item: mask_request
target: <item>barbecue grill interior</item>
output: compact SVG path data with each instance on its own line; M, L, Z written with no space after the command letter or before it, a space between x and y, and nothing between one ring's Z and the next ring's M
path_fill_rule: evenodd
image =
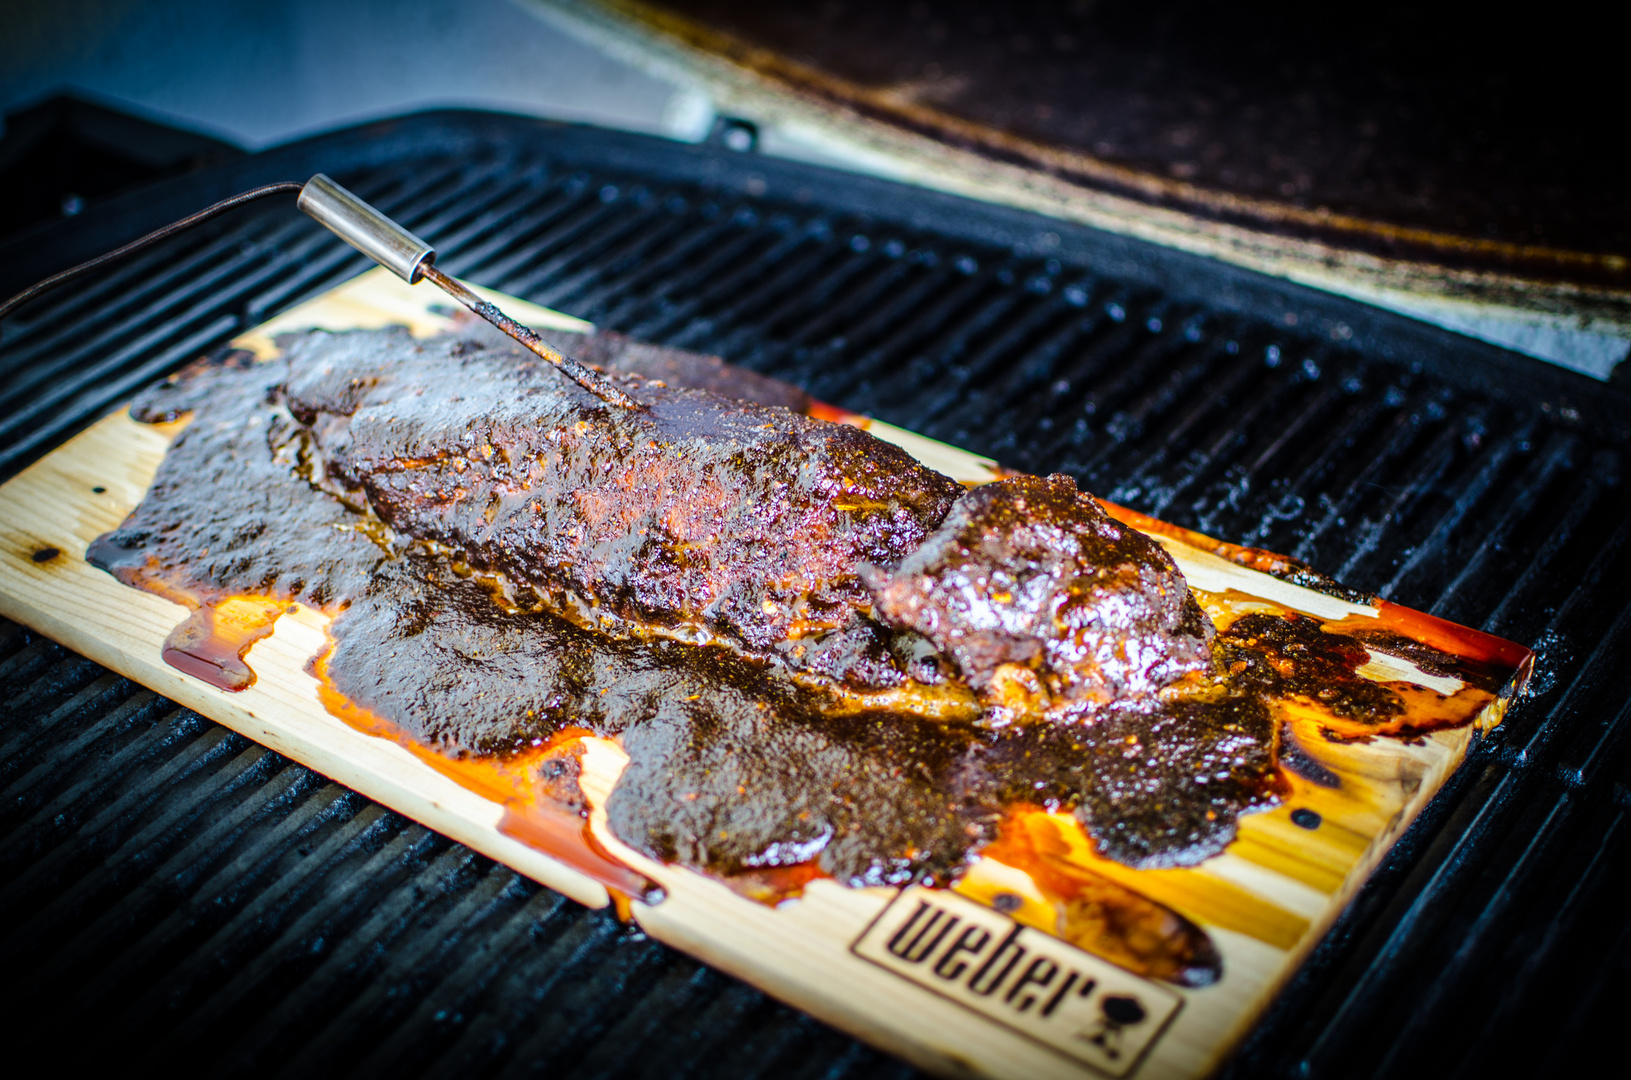
M1539 647L1535 691L1431 805L1230 1067L1234 1073L1390 1074L1401 1061L1446 1069L1520 1062L1541 1072L1567 1066L1604 1026L1631 943L1614 903L1631 869L1625 838L1627 617L1624 395L1398 318L1059 223L781 163L507 119L450 114L315 140L191 178L53 232L55 258L171 218L171 204L321 166L417 232L442 238L449 270L648 340L703 350L1034 473L1065 472L1110 499L1231 539L1289 552L1355 586ZM285 1064L296 1031L305 1060L503 1065L539 1058L566 1068L667 1068L679 1053L669 1031L698 1031L730 1061L884 1075L894 1066L649 943L622 939L603 917L575 911L506 872L22 631L7 638L8 702L6 952L21 973L5 1003L13 1021L96 1023L158 1060L177 1048L220 1066ZM4 459L14 469L164 372L361 268L356 255L285 210L266 210L188 238L43 303L5 328ZM591 1005L630 1019L565 1028L543 1021ZM13 273L38 276L38 245L11 249ZM575 954L583 983L544 978ZM480 943L525 959L503 966Z

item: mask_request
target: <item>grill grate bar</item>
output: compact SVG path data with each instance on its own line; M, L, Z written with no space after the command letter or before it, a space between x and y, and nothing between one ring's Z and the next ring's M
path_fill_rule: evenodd
M1456 533L1471 514L1492 491L1506 470L1514 464L1514 458L1525 452L1534 431L1533 426L1527 426L1517 434L1497 441L1471 476L1451 485L1451 504L1441 516L1430 522L1432 528L1399 565L1393 577L1377 591L1386 598L1399 593L1402 584L1413 576L1419 580L1428 578L1433 570L1442 568L1450 558Z
M599 322L612 329L620 329L633 335L654 340L660 339L641 330L642 321L664 313L670 304L670 275L682 266L723 242L728 232L728 221L704 221L691 224L652 253L644 267L636 268L618 285L617 290L601 300Z
M572 307L571 298L587 284L593 283L604 273L603 266L628 244L648 239L654 228L662 222L663 209L656 206L644 206L621 221L609 220L600 236L575 244L563 245L563 250L531 269L515 283L525 294L537 296L543 304L559 308ZM616 218L616 211L608 211L608 218Z
M1324 490L1337 493L1305 499L1305 507L1323 501L1324 511L1317 520L1303 525L1301 536L1291 553L1308 562L1336 563L1336 551L1350 541L1337 531L1357 517L1365 497L1381 487L1388 474L1418 442L1422 433L1409 412L1384 399L1372 405L1372 422L1356 427L1351 451L1337 458L1338 471L1332 474L1330 485ZM1354 470L1344 476L1344 467Z
M721 338L721 345L737 362L761 371L779 371L784 379L804 371L803 362L821 349L810 342L826 327L835 326L844 311L854 317L846 345L867 340L869 328L860 324L861 312L856 310L855 289L866 287L893 309L908 310L922 301L929 288L921 274L915 278L893 266L878 267L831 242L822 222L807 226L808 268L802 275L784 272L785 285L778 295L767 295L753 319L739 323ZM808 378L817 378L824 373L818 366L808 370ZM900 287L889 296L886 279ZM869 314L881 314L875 306ZM870 282L862 276L871 273Z
M206 879L191 886L191 893L165 913L151 912L151 925L117 952L117 956L102 969L95 985L78 994L81 1009L105 1009L118 994L140 994L145 981L142 974L160 963L179 963L190 950L189 939L220 925L225 908L235 894L257 882L286 846L298 843L303 835L326 819L342 811L349 794L305 769L285 767L247 801L250 810L242 819L244 826L229 846L199 869ZM109 939L86 933L84 949L88 955ZM216 868L218 859L229 851L232 857L224 866Z
M1611 626L1580 664L1572 681L1518 748L1518 759L1527 764L1541 762L1546 753L1571 725L1587 723L1589 702L1598 692L1611 693L1616 685L1611 675L1618 670L1623 657L1624 634L1631 633L1631 604L1621 610Z
M1572 883L1557 909L1558 918L1547 923L1539 941L1517 960L1515 975L1505 981L1498 1003L1490 1011L1474 1045L1500 1045L1498 1034L1510 1025L1524 1026L1525 998L1522 988L1533 985L1555 965L1564 938L1581 924L1594 917L1588 907L1613 890L1609 880L1624 866L1625 837L1627 830L1626 814L1622 809L1598 836L1598 842L1591 846L1590 859L1584 869L1572 877ZM1457 1077L1483 1075L1511 1065L1510 1058L1503 1064L1486 1053L1472 1055L1454 1071ZM1576 996L1576 992L1562 996L1579 1004L1572 1010L1578 1017L1587 1013L1594 994ZM1533 1075L1556 1075L1551 1070L1536 1068Z
M942 271L923 275L914 283L906 268L851 256L842 258L810 292L827 301L827 307L785 305L781 317L787 329L782 338L789 352L785 369L789 377L805 383L816 396L845 403L868 399L870 404L891 405L896 403L876 400L871 383L894 357L904 356L913 345L945 324L960 295L973 293L978 287L971 282L947 285L955 280Z
M1429 1011L1436 1007L1455 979L1469 968L1484 967L1490 935L1501 927L1517 902L1517 894L1539 870L1536 864L1545 864L1547 844L1558 840L1566 825L1571 824L1577 808L1574 799L1566 794L1553 801L1540 825L1527 835L1527 842L1471 925L1459 935L1456 949L1442 971L1449 977L1435 982L1423 996L1423 1003ZM1382 1059L1376 1071L1382 1075L1397 1075L1401 1067L1400 1051L1408 1048L1413 1049L1424 1033L1422 1013L1407 1020L1399 1037Z
M1177 477L1163 478L1158 489L1161 512L1178 522L1208 532L1220 532L1220 516L1243 495L1238 468L1230 462L1249 445L1251 430L1279 411L1291 387L1282 385L1254 395L1247 404L1218 401L1208 410L1212 428L1199 432L1198 446L1186 458ZM1114 440L1102 441L1097 452L1083 460L1084 469L1090 477L1105 474L1117 463L1116 454L1120 447ZM1187 505L1179 499L1194 490ZM1208 476L1217 476L1208 483Z
M1523 473L1501 492L1506 504L1487 517L1487 524L1481 524L1483 538L1473 550L1456 558L1462 568L1456 573L1449 559L1441 559L1437 577L1455 573L1435 600L1431 613L1453 620L1479 624L1473 605L1487 602L1487 597L1470 596L1490 562L1509 542L1517 527L1545 493L1556 486L1561 474L1573 465L1572 457L1577 450L1576 439L1565 433L1554 433L1548 440L1549 445L1525 463Z
M99 873L100 859L116 847L118 826L139 815L165 785L180 780L230 755L231 736L222 729L195 723L160 734L160 741L180 735L186 739L183 751L93 815L78 828L78 842L56 846L15 875L0 892L0 910L19 911L31 894L36 896L67 878L66 894L28 919L18 918L20 932L13 935L9 944L17 953L0 948L0 956L12 961L24 953L32 954L60 939L60 928L80 921L75 903L87 901L87 879L90 887L108 884L105 873Z
M544 302L536 269L563 257L561 253L571 251L574 243L615 218L618 208L602 202L591 202L586 196L574 200L540 232L533 242L518 249L502 260L485 268L487 274L503 282L502 289L541 303Z
M717 334L722 350L736 356L748 351L745 344L762 336L758 328L766 312L783 306L781 301L789 292L797 292L832 255L829 248L811 240L808 233L789 231L781 245L766 255L757 281L751 276L735 300L722 304L715 319L719 327Z
M25 891L20 875L21 866L83 819L105 797L106 789L98 775L80 776L58 788L57 782L66 781L71 774L52 769L49 762L41 762L6 789L6 806L16 808L16 817L8 817L7 834L0 841L0 863L13 871L6 888L0 888L0 912L14 916L19 908L7 905L13 894ZM172 728L154 711L172 712L172 704L156 698L140 701L128 711L116 708L89 728L79 744L90 741L104 747L125 737L134 727L143 729L135 739L104 759L114 768L136 767L172 734ZM33 746L6 751L8 761L27 761L25 754L37 753ZM45 737L36 741L43 747L50 745Z
M419 826L394 823L393 835L356 869L362 878L373 878L386 869L395 879L392 887L369 896L365 910L359 890L342 885L285 926L274 941L254 956L228 982L211 990L192 1010L176 1037L186 1039L188 1027L208 1024L250 1029L261 1015L256 1003L264 984L286 976L285 967L296 967L307 990L302 999L309 1009L321 1006L325 990L333 983L336 973L381 947L404 913L422 903L431 904L459 888L456 915L466 915L490 897L495 880L503 876L489 872L474 890L460 889L461 879L482 858L468 849L453 845ZM350 916L357 920L339 947L329 948L326 936ZM234 1049L253 1063L255 1045L243 1037ZM154 1055L162 1059L166 1049L161 1046Z
M1608 722L1597 732L1586 726L1563 749L1556 773L1568 783L1578 787L1588 786L1603 768L1609 767L1610 755L1624 748L1631 727L1631 699L1626 699ZM1607 708L1613 708L1612 700L1601 703Z
M1318 1031L1297 1066L1306 1075L1321 1075L1333 1071L1356 1037L1371 1023L1373 1015L1384 1007L1388 984L1396 980L1398 968L1429 948L1434 935L1440 928L1436 910L1444 905L1446 897L1456 895L1450 883L1475 856L1484 839L1496 833L1501 814L1510 804L1525 774L1514 774L1503 779L1466 826L1374 955L1365 970L1342 997L1340 1005Z
M401 1022L412 1003L395 991L429 960L447 954L447 936L465 929L445 915L436 925L439 934L425 934L417 941L384 954L387 966L368 985L364 993L347 1002L284 1066L283 1073L297 1077L338 1055L357 1059L356 1029ZM464 1011L473 1018L472 1030L486 1022L487 1033L501 1036L507 1026L493 1019L485 1006L477 1004L492 973L491 955L521 955L526 941L541 926L559 918L568 902L554 893L527 890L515 874L496 867L490 873L500 874L505 887L491 904L496 908L512 905L501 924L482 938L481 944L446 977L442 993L453 997L456 1011ZM264 1043L273 1044L298 1028L298 1018L271 1017L264 1025ZM346 986L344 979L335 978L337 987ZM492 1061L490 1053L481 1064Z
M1578 491L1568 498L1563 513L1551 523L1546 535L1513 584L1483 623L1491 632L1508 636L1530 630L1527 610L1548 593L1560 576L1572 574L1573 568L1561 563L1562 552L1573 542L1578 540L1588 517L1602 512L1606 483L1595 470L1588 470Z
M134 261L119 276L119 288L101 304L90 300L74 307L80 311L95 310L98 317L87 325L73 314L41 313L23 309L33 319L26 325L33 340L7 341L6 355L16 374L6 379L0 406L27 400L31 389L75 370L87 358L148 325L154 316L174 307L176 300L198 275L223 262L223 253L217 244L195 242L185 249L178 238ZM251 260L241 258L232 269L242 270Z
M53 955L52 967L62 973L89 972L106 963L98 981L110 984L134 975L164 944L162 918L175 904L177 891L205 872L221 851L230 846L253 817L289 807L303 794L302 781L310 778L303 770L280 768L282 762L258 748L248 748L210 778L210 783L196 790L200 802L207 800L220 816L205 820L189 841L170 851L167 837L148 837L143 849L117 853L102 863L110 879L82 878L77 888L87 899L87 910L97 903L96 893L123 884L133 863L150 863L156 868L132 887L121 887L118 904L106 906L99 916L84 919ZM153 922L162 924L126 946L110 964L103 955L110 940L121 940L133 925ZM164 826L174 827L175 821L161 821Z
M709 305L722 306L764 272L766 263L773 263L798 244L798 238L775 234L761 238L740 227L713 255L702 258L687 274L677 275L671 292L687 297L653 320L652 331L668 343L693 349L701 343L702 335L710 333L726 321L711 314L705 317L697 314Z
M1401 544L1394 537L1406 538L1407 523L1412 513L1453 467L1457 452L1458 435L1454 430L1442 427L1421 429L1427 444L1416 454L1414 463L1404 464L1401 476L1390 477L1391 483L1378 486L1375 499L1357 517L1352 548L1334 576L1340 580L1355 582L1366 588L1397 556L1389 547L1397 546L1407 552L1415 548L1406 540Z
M1267 548L1305 550L1313 536L1335 524L1334 503L1328 502L1326 515L1312 524L1308 521L1311 499L1318 502L1320 493L1328 489L1327 480L1342 469L1343 461L1366 436L1382 427L1390 410L1380 402L1354 402L1348 391L1342 390L1331 394L1323 404L1336 411L1319 442L1322 451L1308 457L1294 469L1286 469L1287 480L1280 487L1279 505L1270 508L1250 534L1248 542Z
M767 312L779 329L759 347L779 348L782 363L787 377L808 379L813 394L842 401L848 384L874 376L887 357L903 355L916 343L943 328L958 294L973 294L968 284L959 285L944 268L914 268L903 263L855 252L851 246L824 240L832 252L825 274ZM833 363L848 355L849 363Z
M645 283L655 279L651 270L662 253L693 250L696 231L694 223L667 205L645 232L626 235L622 244L606 253L606 265L590 268L562 284L558 300L563 309L571 310L599 324L613 325L607 319L608 312L633 300L637 302Z
M467 962L453 980L419 1005L419 1015L402 1026L416 1034L404 1045L383 1047L368 1058L359 1072L384 1072L420 1055L433 1061L432 1075L456 1075L481 1059L495 1059L491 1041L522 1028L521 1002L533 995L549 995L573 983L582 968L603 959L619 942L619 930L608 921L571 919L563 908L540 921L534 935L541 947L515 968L499 971ZM457 1015L462 1009L471 1022L462 1030L445 1031L424 1023L442 1012ZM433 1037L439 1046L434 1049L427 1044Z
M1187 403L1179 399L1162 418L1167 423L1156 429L1147 428L1143 445L1128 447L1120 463L1119 475L1114 479L1102 468L1089 468L1079 455L1091 440L1091 428L1085 416L1078 419L1064 438L1069 440L1069 447L1061 445L1058 452L1064 455L1070 469L1084 478L1090 488L1106 490L1112 500L1151 508L1149 512L1165 515L1181 492L1181 478L1196 471L1204 452L1198 449L1184 450L1205 432L1202 426L1219 409L1235 399L1255 372L1255 366L1242 356L1228 354L1225 347L1224 371L1196 372L1212 376L1204 394L1198 394ZM1177 476L1168 470L1183 470Z
M888 372L880 362L868 381L872 393L882 402L891 403L907 425L935 437L942 437L947 434L931 421L936 401L922 401L918 395L926 388L936 397L946 378L956 378L957 361L998 325L1000 321L1023 302L1019 296L1004 294L987 300L965 312L952 314L943 326L934 328L932 341L893 364L894 372ZM989 281L983 281L981 291L989 291Z
M513 191L483 206L481 216L475 219L480 227L455 244L441 244L447 249L438 256L439 263L458 268L458 277L481 273L490 261L513 251L566 210L572 201L575 180L571 177L554 177L543 167L531 167L518 180Z
M65 393L76 384L68 384L61 394L53 394L54 417L37 424L29 433L12 439L0 455L0 470L9 470L14 464L65 437L105 411L109 403L126 399L142 386L205 351L241 327L239 320L231 316L222 316L196 330L139 365L103 382L87 387L71 397ZM146 342L137 342L130 350L122 350L107 362L94 366L110 371L132 355L140 355ZM47 410L43 403L26 410L31 417ZM0 438L14 427L10 422L0 425Z
M1037 301L1027 298L1016 305L1006 326L988 342L971 350L962 361L949 367L934 387L918 389L918 397L924 403L918 408L919 422L943 431L962 433L949 416L963 400L987 402L986 384L1005 362L1017 355L1029 352L1028 346L1035 340L1044 339L1072 309L1058 301Z
M939 311L924 311L919 307L954 280L948 270L918 270L900 263L861 254L829 240L830 261L826 274L785 299L781 307L770 312L776 328L773 338L796 350L831 346L835 338L842 339L837 348L856 350L858 364L864 365L866 356L900 355L915 337L926 336L944 324L951 297L943 295ZM908 338L894 336L907 327L913 332Z

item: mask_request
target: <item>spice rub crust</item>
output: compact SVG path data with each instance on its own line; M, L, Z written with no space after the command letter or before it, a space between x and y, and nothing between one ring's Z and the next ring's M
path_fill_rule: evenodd
M471 567L499 574L565 606L587 601L590 618L610 632L653 629L726 644L862 690L941 680L941 672L915 641L876 622L857 568L864 563L893 565L919 546L962 492L961 486L859 430L790 412L624 375L622 385L645 406L639 412L612 408L515 351L466 337L416 341L401 332L306 335L287 342L286 405L309 430L323 486L366 507L396 533L445 546Z
M883 619L917 631L950 658L987 704L1010 709L1017 718L1036 713L1055 719L1102 705L1144 702L1182 678L1210 673L1213 630L1171 558L1149 538L1115 521L1068 476L1019 476L978 487L965 495L926 542L891 571L872 566L863 573Z

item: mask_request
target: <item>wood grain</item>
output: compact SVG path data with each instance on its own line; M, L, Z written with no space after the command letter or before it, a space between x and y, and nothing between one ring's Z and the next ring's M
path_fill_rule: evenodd
M305 664L323 642L324 616L297 607L247 657L260 678L250 689L233 695L190 679L160 661L161 642L185 613L180 606L121 585L83 561L88 542L118 524L143 496L175 430L135 423L122 412L102 420L0 488L0 613L589 906L610 902L604 886L498 831L504 807L460 786L395 743L361 733L325 713ZM1225 853L1194 868L1138 872L1095 856L1071 818L1058 818L1077 863L1176 910L1207 930L1223 957L1223 978L1201 990L1151 985L1150 994L1178 994L1178 1010L1140 1061L1125 1056L1102 1071L1153 1078L1194 1077L1215 1067L1468 749L1474 729L1465 726L1413 741L1327 742L1318 748L1318 762L1341 779L1335 788L1296 779L1284 806L1243 819L1239 837ZM771 909L699 874L653 863L612 837L600 809L626 758L614 743L591 739L583 773L596 835L618 856L662 885L668 897L656 905L633 904L633 915L650 934L941 1076L1054 1077L1096 1075L1092 1064L870 961L850 948L897 897L894 889L851 889L817 880L799 900ZM314 325L336 328L403 322L422 335L448 326L436 294L373 271L262 328L239 342L263 355L274 349L270 333ZM1193 584L1219 602L1295 610L1327 619L1374 617L1376 609L1323 596L1160 536ZM897 441L972 483L995 476L987 460L904 432ZM1023 874L985 860L973 869L960 894L977 898L999 887L1038 900ZM494 294L503 306L539 328L583 329L587 324ZM1389 660L1372 677L1410 677L1411 667ZM1295 809L1318 812L1318 829L1292 822ZM1498 723L1502 703L1495 703L1479 723Z

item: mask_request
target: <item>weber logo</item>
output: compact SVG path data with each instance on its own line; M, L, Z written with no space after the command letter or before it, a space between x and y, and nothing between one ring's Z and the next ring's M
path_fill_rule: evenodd
M915 887L903 891L851 947L856 954L1115 1078L1128 1075L1178 1010L1182 999L1174 992L1089 955L1043 932L1022 926L1002 914L955 894Z

